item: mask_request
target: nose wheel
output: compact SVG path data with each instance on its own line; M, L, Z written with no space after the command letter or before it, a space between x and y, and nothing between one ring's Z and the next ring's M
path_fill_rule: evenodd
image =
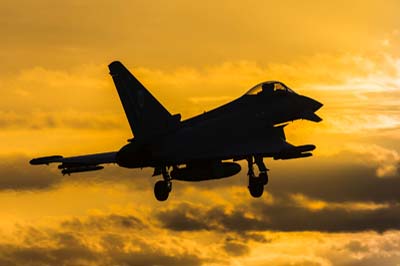
M169 193L170 193L172 189L172 185L171 178L167 169L167 167L163 167L161 172L164 180L161 180L157 181L154 187L154 194L157 200L160 201L164 201L168 199Z
M261 197L263 193L264 189L264 187L268 182L268 176L267 172L268 170L263 162L263 158L260 156L255 156L255 163L257 166L259 170L259 174L257 177L254 173L254 171L253 164L254 166L253 157L249 157L247 160L248 164L249 171L248 169L249 183L248 188L250 193L252 197L257 198Z

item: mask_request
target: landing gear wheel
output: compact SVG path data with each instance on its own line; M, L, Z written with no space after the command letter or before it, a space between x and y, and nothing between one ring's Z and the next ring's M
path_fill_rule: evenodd
M263 172L259 174L259 179L260 177L264 185L267 185L269 180L268 177L268 176L267 172Z
M157 182L156 183L154 187L154 192L155 196L158 201L164 201L168 199L169 193L170 192L172 188L171 186L171 182L162 180L161 180Z
M251 156L247 158L248 166L248 171L249 183L248 188L250 193L252 197L256 198L260 198L262 195L264 190L264 186L267 185L268 181L268 176L267 172L268 170L265 165L263 161L263 157L258 155L259 156L254 156L254 161L253 160L253 156ZM254 173L254 169L253 167L254 163L257 165L259 171L259 175L257 178Z
M263 194L264 188L264 184L261 182L254 182L248 186L249 191L252 197L256 198L260 198Z

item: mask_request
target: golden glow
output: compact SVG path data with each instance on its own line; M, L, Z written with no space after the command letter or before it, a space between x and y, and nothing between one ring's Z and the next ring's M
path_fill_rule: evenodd
M10 261L16 265L32 264L99 265L161 264L248 265L370 265L398 266L400 260L400 234L398 230L399 200L394 189L400 173L400 108L400 36L399 1L335 1L330 3L317 1L249 1L203 1L198 3L175 0L152 3L125 1L109 2L45 1L0 2L0 35L0 201L0 265ZM256 200L248 196L245 164L241 174L230 179L191 184L176 182L169 200L164 204L155 201L152 192L154 181L149 170L126 170L111 166L102 172L62 177L55 168L32 167L27 164L30 157L52 154L73 155L120 149L132 135L107 68L107 64L114 60L121 60L172 113L181 113L185 119L237 98L262 80L280 80L295 91L319 100L325 106L317 113L325 120L318 124L300 120L285 128L288 141L297 145L313 143L317 146L314 157L293 161L267 161L271 181L262 199ZM37 254L38 262L23 257L24 253ZM64 252L78 261L56 257Z

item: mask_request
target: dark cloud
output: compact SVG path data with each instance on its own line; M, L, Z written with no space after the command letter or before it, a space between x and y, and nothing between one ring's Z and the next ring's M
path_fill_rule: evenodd
M286 231L312 231L335 232L345 232L374 231L381 232L394 229L400 229L400 204L392 205L387 208L383 208L372 210L351 210L343 208L326 208L319 210L312 210L297 206L289 201L274 205L267 205L260 203L254 203L253 206L256 213L264 222L263 230Z
M250 240L255 241L261 243L270 243L274 240L272 238L268 238L265 236L259 233L251 232L243 232L240 236L242 241L248 241Z
M2 157L0 161L0 190L34 190L47 189L53 187L61 181L62 177L51 171L51 169L44 167L39 168L37 167L30 167L28 161L29 163L29 158L22 156L15 157L9 156L11 157Z
M101 171L80 173L69 176L63 176L57 168L57 164L33 166L28 163L32 159L23 155L16 156L11 155L0 157L0 191L14 190L15 191L37 191L51 189L66 183L72 183L80 185L85 184L97 184L107 183L110 185L115 184L128 183L130 187L143 190L144 189L152 190L153 186L153 181L148 178L139 178L145 176L151 176L151 170L147 169L143 171L120 168L114 165L106 165L105 169Z
M223 247L227 254L233 256L241 256L248 255L250 252L250 248L245 244L239 242L233 241L226 241Z
M141 265L145 266L150 265L170 266L181 265L192 265L196 266L202 264L202 260L195 255L189 254L178 255L174 255L162 252L152 251L150 249L143 252L144 251L134 252L122 252L111 254L110 253L113 263L117 265ZM108 265L107 263L102 265Z
M356 241L351 241L344 247L353 253L367 252L369 251L369 247L366 245L365 245L359 241L358 241L354 240Z
M102 251L97 251L93 249L88 245L68 246L30 246L11 244L0 244L0 261L1 265L9 266L26 265L34 266L53 265L63 265L67 266L80 265L141 265L145 266L150 265L163 265L167 266L178 265L202 265L202 260L195 255L191 254L169 254L162 250L153 250L148 247L139 251L125 251L112 249L108 246Z
M137 217L132 215L127 215L112 214L104 216L91 216L85 219L80 219L76 218L64 221L61 224L63 228L76 231L87 230L99 230L101 231L109 229L114 229L116 228L126 230L130 230L143 229L147 227L147 226L141 219Z
M332 202L372 202L381 203L390 202L394 203L400 201L400 194L398 190L400 186L400 174L390 177L377 177L376 172L378 163L368 159L365 155L363 160L359 160L360 154L349 152L345 154L339 154L334 156L305 159L282 161L273 161L264 159L269 169L269 183L266 187L265 190L279 197L285 197L291 194L300 193L312 198ZM236 186L245 189L247 185L246 166L243 166L240 174L227 179L215 180L196 183L184 183L178 185L184 187L195 187L201 190L213 191L217 194L228 187ZM250 194L246 200L248 202L252 201Z
M180 204L159 212L156 216L164 228L177 231L209 230L213 230L221 232L233 232L245 238L249 232L270 230L271 231L312 231L335 232L349 232L372 231L381 232L394 229L395 230L400 230L400 204L391 205L387 208L367 209L325 208L317 210L310 209L300 206L288 198L279 200L272 204L266 204L262 201L254 202L246 206L238 204L234 206L234 211L229 211L222 206L207 207L184 204ZM196 219L193 218L192 214L196 214Z
M122 235L109 233L109 234L104 235L101 239L101 245L107 250L113 252L122 252L125 245L125 243L124 238L121 236Z
M183 203L173 209L166 209L161 211L156 214L156 216L161 223L167 228L171 230L178 231L188 231L207 230L212 228L213 226L212 224L208 224L208 221L201 219L199 219L198 212L197 208L193 207L193 205Z
M60 229L38 229L31 227L26 228L20 227L18 233L19 234L18 241L13 243L0 242L0 261L1 265L9 266L26 265L36 266L49 265L63 265L67 266L78 265L105 265L163 265L167 266L178 265L201 265L203 260L195 254L189 253L189 251L173 252L163 248L163 246L150 244L153 242L135 236L135 232L125 230L133 228L131 222L125 222L134 220L136 224L139 220L130 216L123 217L122 215L112 214L114 215L90 217L79 225L72 225L68 223L63 223ZM97 224L96 230L91 230L89 226L93 224ZM111 233L107 231L120 229L117 233ZM140 225L134 229L140 231ZM137 248L131 249L132 244ZM86 224L82 228L81 224Z
M8 263L2 265L16 266L19 265L30 265L34 266L38 265L77 265L79 262L82 265L90 265L92 261L97 262L99 254L88 247L84 245L70 246L61 245L59 246L47 246L31 245L31 246L15 244L0 244L0 262L3 261Z
M248 232L248 239L227 230L223 232L224 238L207 246L212 250L211 257L202 246L203 252L199 252L198 247L187 245L186 238L190 237L193 241L197 237L190 234L178 235L174 232L163 234L154 233L160 231L151 226L147 227L142 226L141 219L133 215L110 214L93 216L82 219L69 219L56 228L40 228L32 226L28 227L19 226L15 236L19 236L16 241L7 242L11 239L4 239L0 241L0 265L10 266L25 265L39 266L46 265L63 265L67 266L78 265L84 266L95 265L103 266L110 265L201 265L207 263L218 265L227 265L233 257L246 257L251 255L251 246L247 241L257 232ZM260 265L294 265L298 266L307 265L321 265L321 258L333 265L358 266L365 265L381 265L396 266L399 258L397 250L399 246L396 235L391 232L382 235L369 233L373 242L365 243L360 240L350 240L356 236L349 235L338 242L330 242L330 236L322 235L318 236L322 249L315 248L315 255L305 258L301 256L292 256L268 257L263 261L256 261ZM216 214L212 207L208 208L186 204L177 207L181 210L184 206L191 213L194 209L198 209L198 220L205 219L204 214ZM213 230L224 230L219 221L213 221ZM219 207L218 214L229 216L232 212ZM263 239L265 245L264 250L268 252L270 240ZM253 220L246 215L242 215L247 217L249 223ZM246 213L253 211L251 205ZM219 232L214 232L216 237L220 236ZM329 248L329 243L332 243L334 248ZM263 250L260 244L258 250ZM235 213L234 217L241 216ZM225 218L221 221L230 220ZM279 250L286 253L286 250Z
M365 202L400 202L400 195L397 188L400 187L400 176L389 178L376 178L376 167L353 161L348 161L352 156L343 158L341 156L325 158L306 159L298 162L289 161L275 162L271 163L270 180L266 190L280 197L295 193L300 193L312 198L333 202L346 202L350 201ZM81 173L63 177L56 168L56 165L44 166L29 166L28 161L32 159L24 156L14 157L1 156L0 165L0 190L9 189L20 190L41 189L53 187L61 182L92 183L108 182L110 184L119 184L127 181L131 187L148 190L150 195L156 179L142 178L152 174L152 169L138 170L126 169L111 165L107 165L105 169L101 171ZM244 168L240 174L228 179L216 180L196 183L180 182L174 181L173 193L179 193L179 190L184 190L189 187L195 187L201 190L205 189L217 192L227 187L239 186L245 189L248 180ZM250 194L246 201L251 201Z
M232 212L228 213L223 206L217 206L209 208L202 206L196 206L188 203L184 203L173 206L175 207L165 209L158 212L156 216L160 223L166 228L176 231L214 230L222 231L243 232L248 231L257 230L263 226L263 221L253 218L246 217L244 210L239 209Z
M283 168L282 164L270 171L271 177L267 189L274 194L283 195L291 193L300 193L311 197L333 202L356 201L363 202L396 202L400 201L400 194L398 190L400 186L400 175L390 178L380 178L376 176L376 167L357 162L357 154L347 154L345 158L341 155L327 158L320 158L312 160L304 160L302 164L290 162L282 162L290 167ZM289 166L294 165L294 167Z

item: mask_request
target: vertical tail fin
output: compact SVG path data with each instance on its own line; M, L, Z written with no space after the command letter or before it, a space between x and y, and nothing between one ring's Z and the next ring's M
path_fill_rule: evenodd
M109 69L117 90L126 115L133 134L134 134L135 138L144 138L153 136L164 132L180 121L180 115L172 116L153 96L123 65L122 63L116 61L109 64Z

